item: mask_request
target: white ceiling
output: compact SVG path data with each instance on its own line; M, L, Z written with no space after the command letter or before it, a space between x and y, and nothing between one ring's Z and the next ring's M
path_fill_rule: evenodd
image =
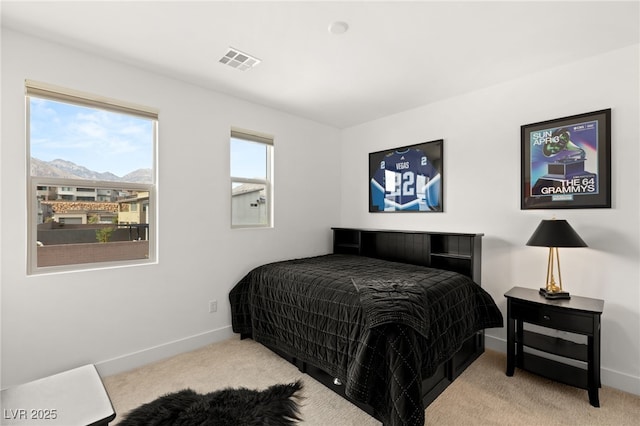
M639 43L639 1L525 2L342 1L300 2L140 1L136 2L52 1L35 2L1 0L2 26L69 45L241 98L337 127L344 128L443 99L615 49ZM242 72L217 62L230 45L263 60L256 68ZM349 31L342 35L331 35L327 28L335 20L349 23Z

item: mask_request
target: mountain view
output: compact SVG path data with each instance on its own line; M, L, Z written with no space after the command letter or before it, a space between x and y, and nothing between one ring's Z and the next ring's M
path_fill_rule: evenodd
M135 183L152 183L152 169L139 169L131 172L121 177L109 172L99 172L93 171L85 167L66 160L58 159L50 161L43 161L33 157L31 159L31 176L62 178L78 178L88 180L92 180Z

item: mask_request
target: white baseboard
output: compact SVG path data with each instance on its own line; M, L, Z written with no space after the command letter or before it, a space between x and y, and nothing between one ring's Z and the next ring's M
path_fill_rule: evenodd
M640 377L635 377L624 373L601 367L601 379L602 385L620 390L629 393L640 395ZM506 349L507 347L506 340L485 334L485 348L488 349L506 354Z
M489 335L485 333L485 348L498 352L506 354L506 349L507 347L506 340Z
M198 349L204 346L231 338L234 334L230 326L191 336L104 361L95 364L101 376L105 377L127 371L182 353ZM640 378L606 368L601 368L601 380L603 385L640 396ZM485 335L485 348L491 350L502 353L506 353L506 340L489 335Z
M230 325L222 328L205 332L200 334L191 336L139 351L96 363L95 366L102 377L108 376L131 370L142 366L186 352L198 349L209 344L217 342L231 338L234 334Z

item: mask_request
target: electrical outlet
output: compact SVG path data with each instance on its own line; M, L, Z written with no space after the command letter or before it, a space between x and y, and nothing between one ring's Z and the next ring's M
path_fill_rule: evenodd
M217 300L210 300L209 303L209 313L212 313L217 312Z

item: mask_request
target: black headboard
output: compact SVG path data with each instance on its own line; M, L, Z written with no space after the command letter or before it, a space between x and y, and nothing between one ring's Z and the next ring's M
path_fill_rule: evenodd
M333 253L353 254L400 262L454 271L469 276L475 282L480 285L481 279L482 234L384 230L348 228L333 228Z

